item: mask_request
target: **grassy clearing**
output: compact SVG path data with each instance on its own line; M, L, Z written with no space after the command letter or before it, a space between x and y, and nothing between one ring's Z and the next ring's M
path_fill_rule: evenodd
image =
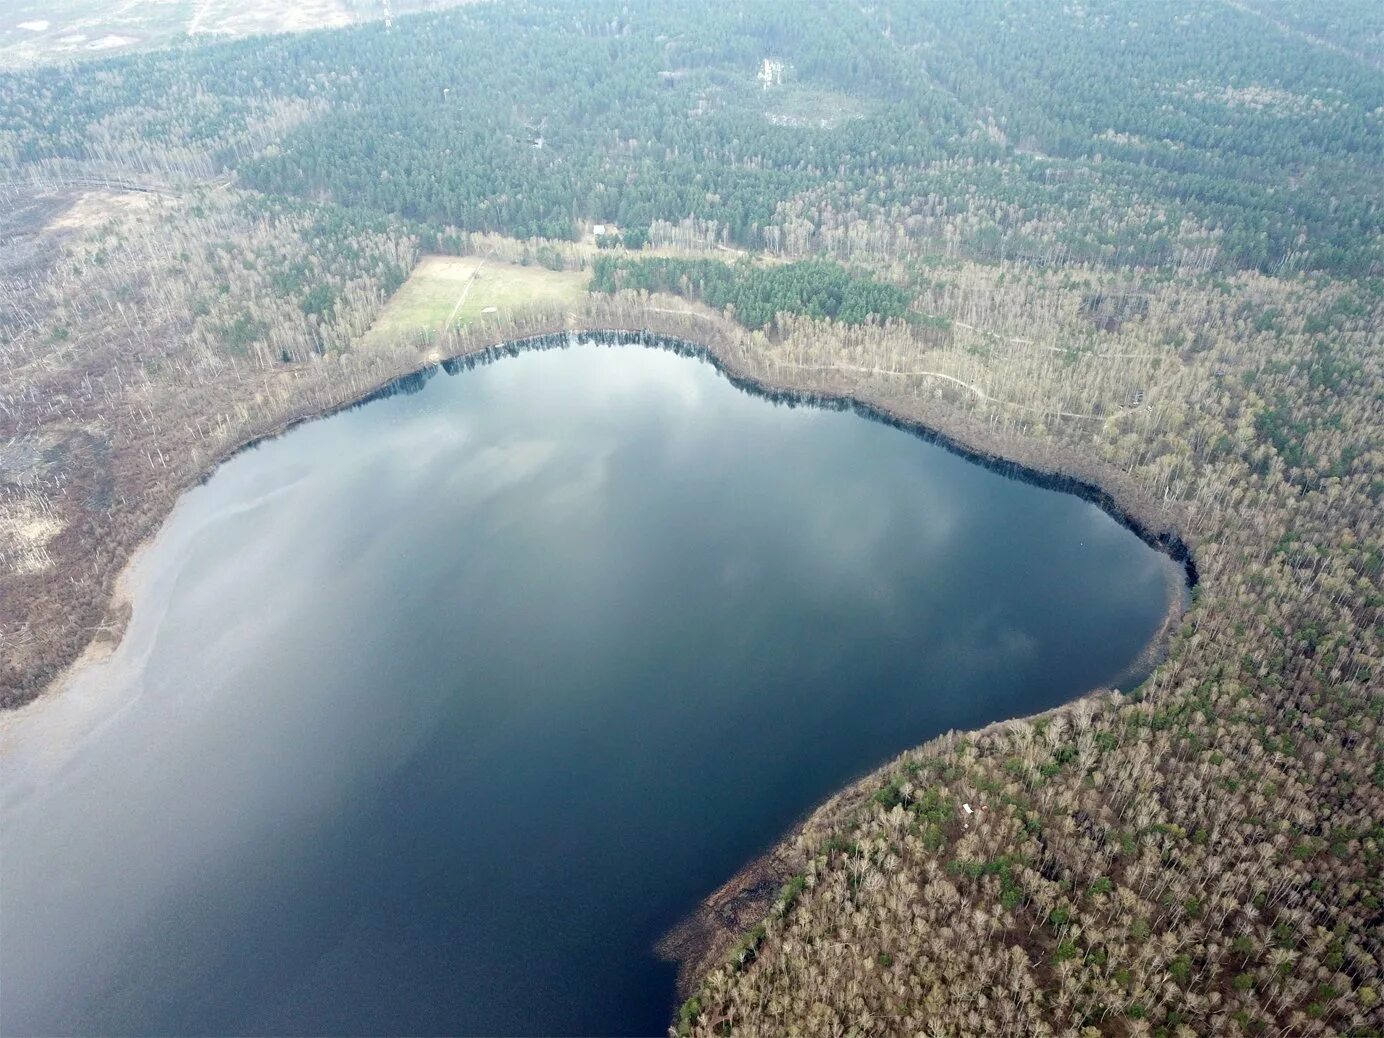
M428 256L421 260L405 284L396 292L363 340L367 345L465 325L484 315L505 318L535 303L562 303L574 307L585 295L590 276L587 272L555 271L539 266L524 266L477 257Z
M763 92L762 100L765 119L776 125L810 128L832 129L847 121L864 117L872 113L876 106L845 94L832 91L818 90L798 85L792 85Z

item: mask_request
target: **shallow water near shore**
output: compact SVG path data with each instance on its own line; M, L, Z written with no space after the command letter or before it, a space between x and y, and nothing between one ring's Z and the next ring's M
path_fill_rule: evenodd
M407 383L410 389L300 428L236 457L185 498L128 576L134 619L112 658L76 673L70 689L0 722L0 1025L3 1033L324 1033L649 1034L663 1032L673 1009L675 968L653 954L656 940L809 808L865 770L938 733L1046 709L1094 687L1126 680L1177 595L1176 565L1087 501L996 474L901 430L847 412L784 406L734 387L709 364L668 352L588 343Z

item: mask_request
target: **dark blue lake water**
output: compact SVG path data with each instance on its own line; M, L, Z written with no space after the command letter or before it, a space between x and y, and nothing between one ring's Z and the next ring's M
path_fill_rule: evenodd
M1086 501L1004 477L899 430L844 412L778 405L735 388L709 364L657 350L584 345L501 360L303 427L234 459L186 497L129 577L135 619L115 656L0 727L0 1028L6 1033L319 1033L657 1034L666 1028L674 1001L674 967L654 957L656 939L816 803L870 767L945 730L1033 712L1126 676L1176 594L1169 561Z

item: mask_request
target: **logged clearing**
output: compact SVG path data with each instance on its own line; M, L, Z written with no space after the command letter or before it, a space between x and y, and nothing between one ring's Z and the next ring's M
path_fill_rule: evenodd
M589 276L586 272L550 270L538 265L527 266L480 257L426 256L419 262L405 284L394 295L364 339L365 344L377 344L470 324L482 315L500 320L509 319L533 304L563 304L574 307L586 293Z

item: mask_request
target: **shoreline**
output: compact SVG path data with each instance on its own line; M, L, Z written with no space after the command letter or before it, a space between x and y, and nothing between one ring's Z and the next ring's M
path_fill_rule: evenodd
M208 481L224 463L298 427L421 386L442 370L451 375L525 352L566 348L586 338L607 346L656 348L708 363L737 388L780 404L853 412L865 419L890 425L1006 477L1078 497L1093 504L1175 564L1180 581L1169 572L1169 604L1160 626L1125 674L1152 670L1160 663L1201 575L1192 549L1170 517L1153 508L1148 515L1137 496L1104 487L1097 474L1076 463L1065 448L1057 448L1055 464L1011 457L964 430L943 427L947 416L913 416L883 400L854 394L846 387L826 391L770 381L768 377L747 372L712 341L696 341L649 327L612 327L613 322L591 322L441 353L434 348L426 361L350 399L309 412L290 415L263 432L245 438L214 457L195 480L177 490L170 508L135 546L117 574L105 611L106 625L28 702L0 713L0 726L61 697L79 676L109 659L122 642L134 604L129 585L132 571L165 526L172 511L187 491ZM800 846L814 830L866 803L878 783L877 776L897 760L897 756L866 770L770 841L765 850L728 879L658 941L654 950L660 958L677 964L678 1000L693 994L699 978L769 911L781 887L806 862ZM977 737L997 727L1053 715L1109 693L1107 688L1086 690L1063 704L1025 717L1001 719L964 734ZM950 731L903 753L916 757L950 746L962 733ZM1034 454L1046 445L1031 439L1019 441L1017 454ZM951 425L963 425L965 416L953 415Z
M846 393L831 393L772 383L739 370L709 345L658 332L606 328L587 331L541 334L496 344L439 363L449 374L462 369L461 362L484 363L531 350L560 348L571 343L574 335L610 336L615 340L602 345L632 345L662 349L709 362L736 387L777 403L852 412L863 418L896 428L996 473L1038 487L1069 494L1093 504L1153 548L1165 554L1183 569L1188 589L1197 586L1201 577L1191 548L1167 517L1156 519L1142 516L1136 507L1123 505L1116 495L1086 475L1026 464L877 402L863 400ZM375 399L389 387L383 387L357 403L363 404ZM425 368L395 381L422 375Z
M1026 724L1067 713L1082 704L1125 695L1131 690L1101 686L1086 690L1057 705L1030 714L1001 718L975 729L951 729L865 769L819 803L809 808L759 853L714 890L657 941L653 950L658 958L677 966L676 1001L670 1008L670 1017L675 1016L679 1004L696 994L701 979L716 965L725 961L744 935L768 916L785 884L804 869L813 855L803 850L815 833L864 806L883 785L882 777L901 760L914 760L950 750L959 738L977 739L1010 725ZM1124 673L1150 673L1165 660L1173 632L1189 607L1188 586L1183 582L1181 595L1169 594L1169 606L1150 641Z
M158 535L183 493L208 481L224 463L305 423L327 418L400 391L408 382L430 378L439 368L453 374L467 365L485 363L530 350L560 348L583 336L609 338L607 345L635 345L663 349L709 362L736 387L789 406L814 406L832 410L851 410L864 418L890 425L1007 477L1073 495L1094 504L1149 545L1181 565L1189 590L1201 582L1193 548L1173 518L1126 488L1108 488L1105 483L1118 482L1117 473L1083 466L1062 446L1048 459L1010 457L976 429L942 428L943 424L965 425L966 415L913 416L882 400L851 393L848 387L826 391L796 386L745 371L712 342L684 338L680 330L667 331L649 326L663 321L643 322L636 328L615 326L611 321L586 320L446 352L433 348L424 360L345 401L289 415L267 429L241 439L210 458L199 475L174 491L170 506L147 533L136 542L117 573L102 616L112 631L97 631L31 698L0 710L0 718L24 712L62 692L84 665L104 658L120 644L124 631L122 588L135 561ZM1023 450L1009 453L1035 453L1047 446L1029 437L1017 443ZM94 644L103 647L91 656Z

